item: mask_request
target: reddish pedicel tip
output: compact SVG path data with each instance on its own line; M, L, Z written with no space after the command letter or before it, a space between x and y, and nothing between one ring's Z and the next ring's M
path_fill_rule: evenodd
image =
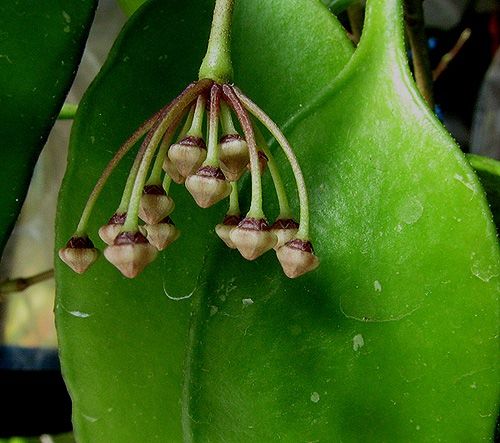
M193 136L187 136L178 142L179 145L194 147L204 149L206 150L206 145L205 141L201 138Z
M285 244L290 248L294 249L313 254L314 250L311 242L298 239L292 239Z
M80 237L72 236L66 245L66 248L77 249L89 249L94 248L94 245L90 238L86 236L84 237Z
M259 219L248 217L244 217L238 225L238 228L246 230L263 231L268 231L270 228L268 222L264 219Z
M219 180L225 180L226 178L221 169L217 167L207 166L202 166L195 174L201 177L206 177L215 178Z
M125 222L127 214L126 212L122 213L115 213L109 220L107 224L110 225L123 225Z
M139 244L144 243L148 243L147 239L139 230L134 232L122 232L118 234L114 241L114 245Z
M143 194L146 195L166 195L165 191L162 186L158 185L145 185L143 189Z
M298 229L299 225L295 220L291 219L277 219L273 224L270 229Z
M241 222L242 218L240 215L226 215L224 218L224 219L222 224L228 226L236 226Z

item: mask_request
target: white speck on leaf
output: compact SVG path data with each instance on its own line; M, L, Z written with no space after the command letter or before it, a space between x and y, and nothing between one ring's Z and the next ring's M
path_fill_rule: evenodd
M320 397L319 393L315 391L311 393L310 400L314 403L318 403L320 401Z
M75 317L82 318L87 318L91 316L93 314L82 312L77 310L75 311L69 311L69 313Z
M249 306L255 303L254 302L251 298L245 298L247 299L242 299L242 303L244 307Z
M353 340L353 349L354 351L358 351L360 348L364 346L364 339L362 335L360 334L358 334L354 336L352 342Z
M380 282L381 281L375 280L374 283L374 290L377 292L382 292L382 286Z

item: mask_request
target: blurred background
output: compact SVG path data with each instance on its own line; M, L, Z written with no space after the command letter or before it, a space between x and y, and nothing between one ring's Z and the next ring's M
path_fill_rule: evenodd
M424 0L424 7L429 50L432 67L441 69L444 55L452 52L452 58L436 80L434 86L436 112L465 152L472 152L500 159L500 53L498 49L500 40L499 5L493 0ZM9 279L32 276L53 268L54 224L58 191L65 170L67 149L72 120L57 121L36 166L31 186L20 217L0 262L0 282ZM55 287L53 279L49 278L21 292L2 295L0 285L0 342L4 345L0 354L0 370L21 369L51 370L62 396L66 395L59 373L57 359L57 344L53 313ZM126 19L114 0L101 0L77 77L67 99L68 103L77 103L102 65L113 42ZM70 404L68 398L59 411L54 410L54 415L65 415L61 431L70 429ZM0 425L0 437L6 437L12 431L8 425ZM35 441L69 441L46 435ZM34 348L46 350L41 354L25 352ZM47 395L54 391L54 386L50 385ZM31 432L26 422L25 431ZM347 21L345 13L340 19ZM0 390L3 381L0 375Z

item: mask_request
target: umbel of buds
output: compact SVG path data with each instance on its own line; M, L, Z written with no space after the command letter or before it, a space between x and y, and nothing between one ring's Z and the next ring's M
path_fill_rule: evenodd
M169 191L172 183L183 185L201 208L208 208L229 197L229 208L222 222L215 227L216 233L229 248L237 249L244 258L252 260L274 248L284 273L292 279L316 268L319 263L309 238L309 206L305 181L299 164L291 146L279 128L265 112L230 82L232 73L229 38L233 0L217 0L207 53L200 69L200 80L191 83L173 100L140 126L115 153L91 192L73 236L59 252L59 257L77 273L84 273L99 255L88 235L88 225L93 208L111 173L127 153L137 145L137 152L122 193L120 203L107 223L99 229L99 235L106 245L103 256L126 277L134 278L165 249L179 237L180 232L171 219L175 206ZM290 207L287 194L280 175L280 169L256 123L258 122L265 128L282 149L294 175L298 196L299 216L296 222ZM262 174L270 173L279 204L279 213L273 224L269 224L263 210ZM238 190L248 174L251 190L250 206L244 217L240 212Z

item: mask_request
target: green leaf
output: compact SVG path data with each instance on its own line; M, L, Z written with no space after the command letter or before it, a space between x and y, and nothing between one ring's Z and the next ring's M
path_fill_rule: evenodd
M474 169L479 178L484 188L493 216L498 231L500 228L500 161L490 158L473 154L468 154L467 158L469 162Z
M500 259L493 223L481 187L463 155L423 103L408 72L403 45L401 8L396 0L370 0L366 28L356 54L337 77L352 52L343 32L322 7L305 8L306 1L237 2L234 42L236 83L284 127L296 150L310 188L313 240L322 264L318 270L294 281L285 278L272 252L252 263L223 247L210 228L224 215L224 204L206 211L195 208L183 189L175 189L176 210L173 216L184 235L135 281L124 280L101 259L82 277L57 264L58 294L56 311L64 373L74 401L74 422L80 441L317 441L472 441L492 439L498 400L498 303ZM146 117L176 94L194 77L208 37L209 4L192 1L167 7L160 1L145 6L125 31L108 64L82 103L72 138L70 163L61 197L58 230L59 247L71 235L84 202L81 189L90 189L114 148ZM115 211L127 167L118 170L96 211L93 232ZM276 214L272 188L265 182L268 217ZM293 189L292 177L285 176L287 189Z
M0 254L15 223L29 185L34 165L56 118L75 75L96 6L97 0L82 0L67 2L19 0L15 2L5 0L0 7L0 119L0 137L2 141L0 185L2 192L0 198L1 214L0 233Z
M102 258L84 276L76 276L57 261L58 294L56 312L63 372L73 399L75 429L80 442L182 441L182 423L186 421L186 400L182 400L183 368L186 356L191 300L199 300L204 283L199 275L204 266L204 255L219 243L212 228L224 215L226 202L208 210L200 210L184 188L174 187L173 193L177 208L172 217L182 232L180 239L139 277L132 281L125 279ZM80 104L71 139L68 168L61 192L57 229L57 245L62 246L73 232L88 193L114 151L140 123L173 98L190 82L195 79L207 45L213 1L192 0L180 2L158 0L145 5L125 28L101 73ZM317 85L325 85L338 74L352 54L352 47L335 18L320 4L310 5L308 0L275 0L271 9L267 0L236 2L233 48L236 80L250 95L266 105L266 110L282 123L303 105ZM103 246L97 239L96 231L116 209L132 157L128 156L113 176L96 208L91 228L96 245ZM193 298L180 301L170 299L189 295L193 291Z
M117 0L118 3L124 12L129 16L133 15L134 12L147 1L145 0Z

